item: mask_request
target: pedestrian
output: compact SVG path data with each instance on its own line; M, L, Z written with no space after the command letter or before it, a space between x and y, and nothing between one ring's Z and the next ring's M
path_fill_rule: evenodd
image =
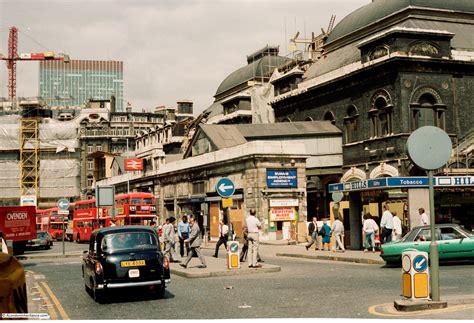
M187 217L187 215L183 215L179 223L178 224L178 232L180 252L181 257L184 257L184 250L186 246L186 256L188 255L189 251L189 245L183 241L189 238L190 228Z
M240 255L240 262L244 262L247 258L248 250L248 229L246 225L244 225L242 231L242 247Z
M115 227L116 225L116 219L114 218L111 219L110 227Z
M216 244L215 251L213 257L218 258L218 251L221 245L224 244L225 249L227 249L227 245L229 230L229 226L222 220L220 220L218 230L219 228L219 239Z
M4 239L3 238L3 233L4 232L0 231L0 252L7 254L9 253L8 250L7 244L6 243Z
M322 236L322 251L324 251L326 250L325 246L327 246L327 251L331 250L329 248L331 233L331 229L327 223L327 222L325 219L323 222L323 225L320 230L318 234Z
M161 236L160 234L162 246L163 247L162 250L165 250L167 245L165 237L165 233L169 224L169 218L166 218L164 223L161 228Z
M372 248L372 252L375 252L375 236L378 232L379 228L377 224L372 218L371 214L369 213L368 213L364 215L363 230L365 234L365 247L364 252L367 252L370 247Z
M342 240L342 236L344 233L344 226L342 222L339 217L336 217L334 222L332 225L331 230L331 234L334 234L336 242L335 243L333 247L333 252L338 252L336 251L341 250L341 252L345 252L345 249Z
M261 225L260 221L256 217L256 210L251 208L250 214L246 219L246 223L248 230L248 239L249 247L248 258L249 268L260 268L263 266L257 263L257 258L259 243L259 232L261 229Z
M176 259L178 258L175 248L176 241L175 240L175 231L174 224L176 219L174 217L170 217L169 219L168 217L168 223L166 226L164 230L164 240L166 244L165 249L164 255L167 256L168 254L168 259L172 262L180 262Z
M400 241L402 236L402 224L401 219L397 216L397 212L395 210L393 213L393 226L392 237L392 241Z
M202 264L197 268L207 268L206 263L200 247L202 242L200 230L199 226L197 223L194 215L191 215L189 219L190 228L191 228L189 239L185 239L185 243L188 243L190 246L190 251L187 256L184 262L179 265L185 269L192 258L195 251Z
M393 226L393 216L389 209L389 207L388 203L384 203L384 210L385 210L382 215L381 224L380 222L381 231L381 235L380 239L382 244L389 242L391 242Z
M248 250L248 230L246 225L243 226L242 237L242 244L243 246L241 250L240 257L240 262L245 262L247 258ZM262 263L264 262L262 258L260 256L259 252L257 252L257 262Z
M309 234L311 240L308 243L305 247L307 251L313 244L314 242L315 246L315 250L319 250L319 241L317 221L317 217L313 217L312 220L313 221L309 223L308 228L308 236Z
M430 224L430 220L428 216L425 212L424 208L419 208L420 221L422 226L425 226Z

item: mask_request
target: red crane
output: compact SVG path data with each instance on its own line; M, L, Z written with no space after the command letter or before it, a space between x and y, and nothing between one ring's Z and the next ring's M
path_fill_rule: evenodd
M9 74L8 85L8 93L10 101L15 101L16 97L16 65L17 61L26 60L26 61L47 60L61 60L67 63L69 62L69 56L62 53L47 52L37 53L27 53L18 55L18 29L14 26L10 28L8 44L8 56L6 57L0 54L0 59L6 61L7 66Z

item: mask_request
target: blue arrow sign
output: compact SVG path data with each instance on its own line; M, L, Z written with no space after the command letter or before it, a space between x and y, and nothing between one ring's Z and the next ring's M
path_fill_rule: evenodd
M419 255L415 257L413 261L413 267L417 272L421 272L425 271L428 265L428 261L426 257L422 255Z
M69 207L69 201L66 199L59 199L57 204L60 209L63 210L67 210Z
M230 197L234 194L235 190L235 186L233 182L230 179L226 178L221 178L217 183L215 187L218 194L222 197L226 198Z

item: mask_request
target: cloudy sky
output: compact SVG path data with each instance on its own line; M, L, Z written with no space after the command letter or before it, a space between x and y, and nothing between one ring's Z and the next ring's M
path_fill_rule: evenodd
M246 64L246 56L268 45L279 45L281 55L288 55L288 40L299 31L302 36L310 37L312 31L319 35L321 28L326 29L332 14L336 14L336 23L352 11L371 2L370 0L145 0L0 0L0 54L7 55L8 32L11 25L19 28L19 53L50 51L62 51L70 55L71 59L119 60L124 62L124 102L131 102L135 110L151 110L158 105L175 106L178 99L193 100L196 114L208 107L213 101L213 97L220 83L232 72ZM17 67L17 96L38 96L38 62L18 62ZM7 97L7 69L3 62L0 67L0 97Z

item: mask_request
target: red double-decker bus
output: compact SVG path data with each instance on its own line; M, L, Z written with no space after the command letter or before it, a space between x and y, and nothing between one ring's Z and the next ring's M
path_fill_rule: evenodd
M62 239L63 235L63 229L65 231L68 221L66 216L63 221L63 216L58 214L59 208L55 207L56 208L52 208L44 210L36 210L36 222L38 231L48 231L54 239L58 240ZM64 228L62 227L64 223Z
M110 220L107 216L107 210L104 208L96 208L96 199L85 200L76 202L75 205L73 215L73 229L72 240L78 242L89 241L92 231L100 227L109 226Z
M75 203L73 218L73 241L80 242L85 241L89 241L92 231L98 228L111 226L113 218L116 226L125 225L149 225L151 221L156 218L156 209L155 200L152 194L148 193L134 192L115 196L116 210L116 214L112 215L109 208L97 208L95 199L79 201Z
M150 225L150 222L156 218L156 203L153 194L141 192L134 192L132 193L122 194L115 197L117 213L117 225Z

